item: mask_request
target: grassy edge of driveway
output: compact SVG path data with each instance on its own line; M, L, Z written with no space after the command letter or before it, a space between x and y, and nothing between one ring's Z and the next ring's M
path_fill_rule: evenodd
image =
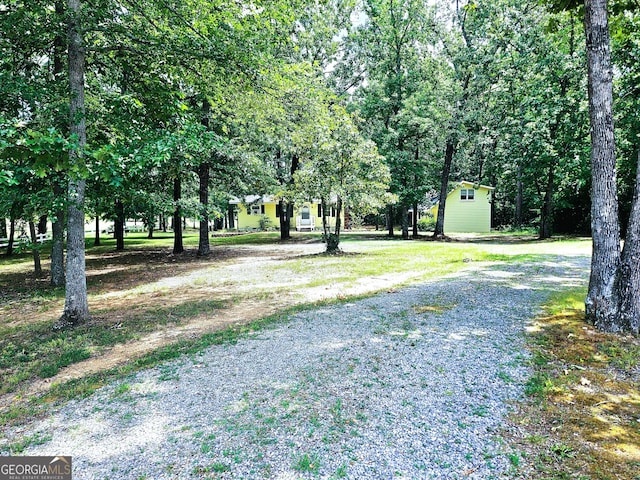
M585 287L556 293L547 302L545 314L538 318L526 340L531 354L532 375L525 387L527 397L517 405L506 431L506 438L517 453L510 456L516 477L539 480L640 480L640 338L600 333L585 322L584 309Z

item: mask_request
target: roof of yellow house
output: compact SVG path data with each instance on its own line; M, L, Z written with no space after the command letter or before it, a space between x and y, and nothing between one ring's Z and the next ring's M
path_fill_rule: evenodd
M459 187L460 186L472 187L475 189L479 189L481 188L490 190L494 190L496 188L472 182L465 181L461 181L454 189Z

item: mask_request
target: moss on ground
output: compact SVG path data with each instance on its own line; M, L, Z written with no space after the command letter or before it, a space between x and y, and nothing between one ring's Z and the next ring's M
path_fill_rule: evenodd
M534 374L527 385L528 401L522 405L512 419L514 429L511 438L519 450L526 452L529 462L519 471L521 478L552 479L640 480L640 339L629 336L623 336L601 333L585 323L581 300L586 292L572 292L553 299L554 308L534 325L530 341Z

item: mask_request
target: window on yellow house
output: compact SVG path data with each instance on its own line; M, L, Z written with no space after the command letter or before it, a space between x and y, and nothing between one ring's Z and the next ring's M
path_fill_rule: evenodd
M247 208L247 213L250 215L259 215L264 213L264 205L262 205L252 204L248 210Z
M460 194L460 200L474 200L475 196L475 190L473 189L461 189Z

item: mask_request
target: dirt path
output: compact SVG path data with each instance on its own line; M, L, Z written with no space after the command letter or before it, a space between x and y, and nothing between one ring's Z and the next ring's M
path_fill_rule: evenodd
M105 349L95 356L62 369L53 377L34 381L19 392L0 397L0 409L9 406L17 396L28 397L46 393L52 385L66 382L113 368L125 364L159 348L184 339L194 338L224 329L230 326L246 324L284 310L292 306L386 290L407 282L420 275L415 272L361 278L354 284L346 285L340 282L332 282L322 286L300 287L314 278L315 273L311 270L287 274L276 267L284 261L320 253L324 246L316 244L285 244L277 246L251 246L251 255L236 256L224 251L218 252L219 258L216 262L202 263L200 268L188 271L177 268L174 276L158 278L143 287L133 286L116 291L111 290L94 297L91 307L116 306L118 312L126 312L126 308L136 308L156 302L160 296L165 305L170 302L229 299L239 291L248 291L276 286L290 285L289 289L275 295L253 298L247 295L228 303L227 307L184 320L178 325L168 324L139 339ZM164 288L176 292L171 298L158 292ZM115 317L109 320L117 326L119 318Z

